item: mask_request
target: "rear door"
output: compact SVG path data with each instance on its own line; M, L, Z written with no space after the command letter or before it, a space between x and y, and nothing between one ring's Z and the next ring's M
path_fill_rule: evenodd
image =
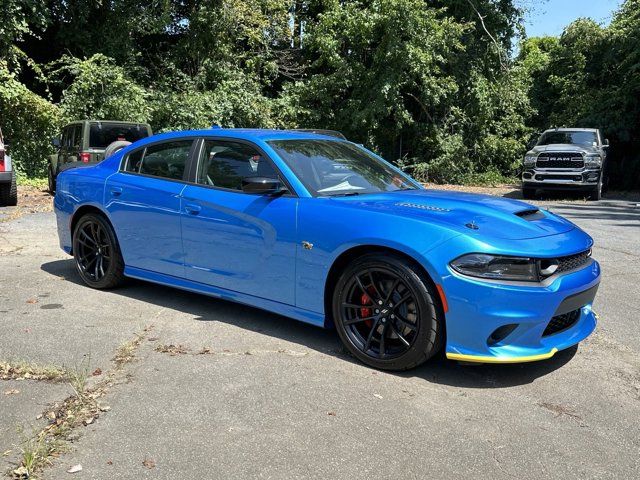
M182 193L183 203L182 231L185 256L185 272L188 279L198 282L291 305L295 304L296 215L298 198L290 193L276 195L244 193L242 189L242 179L251 176L274 178L280 176L270 159L254 145L248 142L230 139L220 140L206 139L200 148L194 184L189 184Z
M105 185L105 204L115 228L126 266L176 277L184 277L184 263L181 233L181 193L185 187L184 183L186 166L194 144L194 139L182 139L156 143L133 151L124 159L121 171L109 177Z

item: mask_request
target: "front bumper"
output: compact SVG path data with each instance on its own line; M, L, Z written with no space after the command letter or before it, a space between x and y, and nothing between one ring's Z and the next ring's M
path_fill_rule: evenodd
M585 189L596 187L601 175L601 170L597 169L564 170L554 169L538 169L534 168L525 170L522 175L523 186L533 188L559 188L564 189L568 188Z
M560 275L546 286L511 285L504 283L490 283L452 273L443 284L449 304L449 311L447 315L447 338L446 353L448 358L456 360L491 363L509 363L534 361L549 358L559 351L575 345L590 335L596 327L597 319L592 309L593 302L600 280L600 265L592 260L588 265L576 271ZM574 310L578 319L569 327L556 333L544 334L552 318ZM499 328L507 325L516 326L507 336L493 343L490 338Z

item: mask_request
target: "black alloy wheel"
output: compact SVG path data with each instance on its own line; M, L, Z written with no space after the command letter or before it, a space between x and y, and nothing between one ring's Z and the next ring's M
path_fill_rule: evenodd
M93 288L101 289L112 288L123 282L124 263L112 228L105 218L97 214L87 214L80 219L75 228L73 238L73 252L78 272L86 284Z
M338 281L334 295L333 308L334 321L341 339L354 356L377 369L402 370L412 368L432 357L441 347L443 336L443 315L430 282L418 266L403 257L386 254L373 254L362 257L349 266Z

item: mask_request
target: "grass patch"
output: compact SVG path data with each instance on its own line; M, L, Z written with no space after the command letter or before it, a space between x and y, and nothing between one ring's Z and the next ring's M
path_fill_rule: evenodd
M90 355L85 355L81 361L72 368L67 369L67 379L69 383L74 390L77 396L81 397L84 394L87 380L90 375L91 370L90 359L91 359Z
M28 178L18 174L17 182L18 186L26 186L35 188L40 189L44 189L48 188L48 180L46 177L42 178Z
M67 379L67 371L61 367L53 365L40 365L23 361L10 362L0 361L0 379L4 380L21 379L43 380L50 381L63 381Z
M51 459L58 456L67 449L67 444L75 439L74 433L77 428L91 424L98 418L101 413L109 411L110 407L101 405L98 400L105 395L114 383L114 376L128 363L134 360L137 349L153 326L149 326L144 329L142 333L136 333L134 339L124 343L118 348L114 357L114 368L97 384L87 387L87 379L90 374L90 356L85 356L81 362L74 368L62 372L58 378L69 381L75 392L61 403L57 404L43 412L43 416L50 422L45 428L25 441L22 446L21 466L9 473L15 478L35 478L47 466L51 463Z

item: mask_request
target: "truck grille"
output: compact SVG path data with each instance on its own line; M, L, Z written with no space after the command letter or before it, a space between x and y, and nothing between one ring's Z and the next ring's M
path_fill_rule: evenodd
M552 317L551 321L549 323L543 333L543 337L555 334L565 330L573 326L577 322L580 317L581 309L578 309L573 311L563 314Z
M536 164L537 168L554 168L571 169L584 168L584 158L578 153L560 153L546 152L540 154L537 159Z

